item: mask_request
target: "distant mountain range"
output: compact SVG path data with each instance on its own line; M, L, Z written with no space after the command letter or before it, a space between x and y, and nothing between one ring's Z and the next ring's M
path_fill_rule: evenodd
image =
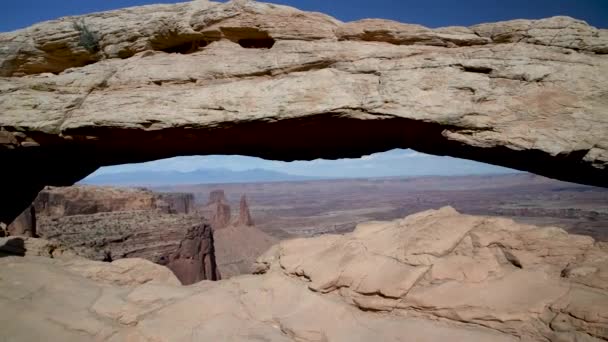
M80 184L101 185L130 186L148 186L171 185L196 184L233 183L248 183L259 182L292 181L324 179L320 177L311 177L294 175L263 169L254 169L242 171L235 171L227 169L217 168L219 169L201 169L189 172L171 171L134 171L128 172L103 174L90 176L79 182Z

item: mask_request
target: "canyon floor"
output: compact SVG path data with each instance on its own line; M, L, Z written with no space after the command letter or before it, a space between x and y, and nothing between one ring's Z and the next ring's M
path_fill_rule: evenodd
M452 177L430 177L357 179L257 183L243 184L223 184L155 187L155 191L173 191L194 193L195 201L201 203L206 201L209 192L215 189L223 189L229 201L236 202L241 194L247 194L256 227L277 238L306 237L326 233L345 233L353 230L357 223L373 220L390 220L404 217L415 212L449 205L466 214L500 216L512 218L517 222L546 226L558 226L572 233L588 235L600 241L608 241L608 189L557 181L533 174L517 174Z

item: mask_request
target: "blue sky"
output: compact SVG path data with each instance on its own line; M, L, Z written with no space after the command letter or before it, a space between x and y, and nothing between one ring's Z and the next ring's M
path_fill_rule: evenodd
M467 0L456 1L450 0L374 0L271 0L270 2L293 6L305 10L323 12L345 21L367 18L382 18L434 27L458 25L468 26L480 23L521 18L535 19L557 15L566 15L581 19L597 27L608 28L608 0ZM394 176L401 175L457 175L513 172L508 169L460 159L432 156L409 150L393 150L356 159L300 161L288 163L241 156L207 156L179 157L145 163L101 168L96 174L143 170L170 170L189 171L200 168L224 168L239 170L262 168L294 174L311 176L346 177ZM8 31L28 26L34 23L59 17L154 3L173 3L182 1L129 0L89 0L85 1L69 0L2 0L0 7L0 31Z
M608 0L463 0L457 1L449 0L283 0L266 1L293 6L304 10L317 11L329 14L343 21L347 21L365 18L383 18L433 27L457 25L467 26L479 23L518 18L534 19L558 15L567 15L584 20L595 27L608 28ZM0 31L8 31L24 27L40 21L59 17L154 3L174 3L183 1L125 0L2 0L0 7Z

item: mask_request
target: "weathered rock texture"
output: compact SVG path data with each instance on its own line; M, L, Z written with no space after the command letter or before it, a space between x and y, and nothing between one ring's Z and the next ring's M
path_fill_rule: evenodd
M9 256L40 256L52 258L55 258L63 256L75 257L77 254L70 249L54 241L49 241L44 239L21 236L12 236L8 237L0 238L0 257Z
M254 226L254 223L250 213L246 195L242 195L240 201L239 211L239 215L237 220L235 223L236 226Z
M214 231L215 253L218 268L223 279L243 274L251 274L254 269L254 264L257 258L279 241L254 226L239 226L231 225L224 228Z
M221 229L226 227L230 224L231 216L231 208L226 198L224 191L220 189L214 190L209 193L209 199L203 210L207 217L211 217L211 222L212 228L216 230Z
M21 212L43 186L71 184L100 166L192 154L241 154L281 160L350 157L406 146L427 153L475 159L580 183L608 186L608 124L606 118L608 79L608 31L565 16L538 20L518 20L465 27L428 28L382 20L364 20L347 24L318 13L309 13L283 6L241 0L222 3L200 0L186 3L140 7L55 20L0 35L0 153L4 165L0 179L5 196L0 199L0 221L9 222Z
M231 208L229 204L222 201L212 203L211 207L213 208L213 213L211 221L212 221L212 225L214 229L221 229L226 227L230 224L231 216Z
M95 260L110 261L125 258L143 258L168 266L175 272L179 279L188 284L205 279L217 280L215 258L213 254L213 241L211 229L202 216L194 211L194 196L188 193L157 193L144 189L137 189L91 186L74 186L70 187L47 188L40 193L33 205L38 212L40 236L53 240L73 250L79 255Z
M212 190L209 194L209 199L207 203L207 205L216 204L214 203L223 202L227 202L227 201L224 190L218 189L216 190Z
M151 210L158 210L165 213L179 213L188 214L194 210L194 195L189 193L158 193L145 189L108 187L102 186L79 185L68 187L48 187L41 191L34 202L35 209L39 215L50 216L63 216L82 215L107 212Z
M517 224L508 219L461 215L449 206L441 209L422 212L394 222L372 222L359 225L353 233L342 236L332 235L283 242L260 259L260 272L275 266L289 275L303 277L311 290L322 293L334 293L347 302L364 310L391 312L395 314L414 313L423 317L470 323L517 336L522 340L574 341L608 339L608 292L605 263L608 259L608 250L588 236L570 235L560 228L543 228Z
M170 254L176 250L188 229L201 223L203 219L192 211L193 205L193 194L157 193L144 189L117 188L94 186L48 187L40 192L33 205L37 215L38 232L42 237L59 241L63 245L77 251L79 255L96 260L110 260L128 257L139 257L154 261L159 261L161 256Z
M96 260L111 260L136 257L143 258L153 261L158 261L162 255L166 256L175 251L189 228L199 224L205 220L198 214L169 214L154 210L139 210L137 211L118 211L66 216L38 216L39 235L47 239L56 240L62 244L77 251L82 256Z
M167 260L166 266L170 268L184 286L204 280L217 280L222 279L217 268L215 254L213 230L210 225L203 223L188 229L184 238L175 252L166 257L161 255L161 265L163 261Z
M162 211L173 214L178 213L189 214L195 211L195 201L193 193L164 193L155 193L157 198L156 206L159 208L164 205L167 208Z
M204 218L211 212L197 210L191 193L158 193L143 189L137 189L91 186L49 187L40 193L33 206L38 210L38 233L44 238L52 240L74 251L79 255L93 260L110 261L125 258L143 258L169 267L185 285L204 280L215 280L251 272L255 260L277 241L253 226L236 226L231 223L230 210L223 193L217 197L221 204L228 207L228 213L224 217L220 234L214 234L210 221ZM216 202L209 207L215 208Z
M127 259L107 263L59 258L13 257L0 258L0 299L3 333L17 340L79 341L86 340L109 341L377 341L599 341L607 339L608 315L608 250L588 237L569 235L560 229L518 225L511 220L462 215L449 208L419 213L398 221L361 224L354 233L285 241L270 250L258 262L258 275L241 276L217 282L204 281L187 287L177 287L173 275L159 273L157 266Z
M37 232L36 211L33 205L31 205L27 208L10 224L6 228L8 235L13 236L20 236L37 237Z
M246 196L241 196L238 216L234 219L231 214L231 208L224 191L218 189L210 192L208 202L201 212L208 217L212 217L211 224L213 228L216 263L223 280L241 274L250 274L255 261L258 257L276 243L277 239L267 234L256 227L251 216Z

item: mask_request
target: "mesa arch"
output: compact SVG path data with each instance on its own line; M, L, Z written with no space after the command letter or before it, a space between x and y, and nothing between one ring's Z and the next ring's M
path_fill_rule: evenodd
M193 154L241 154L279 160L355 157L392 148L412 148L422 152L466 158L533 172L557 179L608 187L608 30L597 29L570 17L557 17L539 20L518 20L465 27L428 28L384 20L365 20L346 24L323 14L304 12L288 7L249 1L221 3L199 0L186 3L144 6L49 21L0 35L0 222L8 222L24 209L44 185L69 185L101 166Z

